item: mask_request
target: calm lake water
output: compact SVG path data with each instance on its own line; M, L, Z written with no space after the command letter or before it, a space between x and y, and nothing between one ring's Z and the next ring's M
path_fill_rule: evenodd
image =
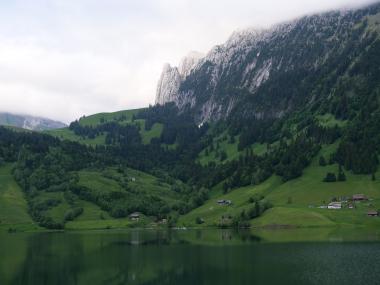
M326 232L319 230L280 230L254 233L223 230L151 231L146 230L129 231L61 233L9 234L0 234L0 284L159 284L278 284L380 284L380 243L379 232L373 231L358 233L356 231Z

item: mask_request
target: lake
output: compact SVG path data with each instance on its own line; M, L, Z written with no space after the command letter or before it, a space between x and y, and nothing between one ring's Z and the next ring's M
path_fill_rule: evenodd
M228 230L149 230L33 233L0 234L0 284L177 284L332 284L380 284L380 231L306 229L308 230L283 230L239 232Z

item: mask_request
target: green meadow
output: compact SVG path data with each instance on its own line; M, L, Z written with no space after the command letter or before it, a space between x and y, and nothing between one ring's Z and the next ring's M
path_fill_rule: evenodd
M79 118L79 123L83 126L94 127L103 124L113 122L123 125L133 124L139 126L140 130L141 139L144 144L149 144L153 138L159 138L161 134L163 129L163 125L158 123L153 124L150 130L145 130L145 120L137 119L139 120L133 120L133 116L143 109L133 109L135 110L130 110L114 112L110 113L100 113L85 117ZM44 132L63 140L68 140L77 142L91 146L104 145L105 143L106 134L104 133L99 135L94 138L83 137L75 134L73 131L68 128L64 128L60 129L56 129L47 131Z
M83 208L83 213L71 221L66 222L65 226L65 230L78 230L109 229L135 227L145 227L153 221L148 217L142 216L138 222L134 222L127 218L112 218L108 212L103 210L97 205L89 201L83 200L74 195L73 204L69 204L65 198L63 192L47 192L41 191L41 194L31 199L35 203L42 203L48 200L55 200L59 201L58 205L55 205L46 210L46 216L51 218L54 222L63 222L66 212L75 207ZM7 231L11 229L17 231L38 231L43 230L33 221L28 213L28 208L26 200L21 189L17 184L12 175L12 164L7 164L4 166L0 167L0 231ZM126 172L129 179L129 187L141 195L155 195L163 198L166 203L170 204L178 202L179 197L177 193L171 190L170 185L153 176L137 170L127 169ZM107 169L102 172L90 170L84 170L79 172L79 185L87 187L93 193L104 194L113 192L124 191L119 182L118 172L114 169Z
M239 151L238 148L239 136L234 137L232 142L226 132L213 139L213 146L212 148L209 146L201 151L198 155L197 159L200 164L204 166L211 162L215 162L217 164L238 159L240 155L244 155L245 150ZM254 154L259 155L263 155L267 152L267 148L266 144L256 143L250 146ZM221 153L227 154L224 160L221 159Z
M273 176L262 184L255 186L249 186L233 190L226 194L222 193L221 187L216 187L211 194L211 199L203 205L180 218L179 225L193 227L202 227L217 226L223 217L239 215L243 210L247 210L252 206L248 198L260 195L273 204L273 208L266 211L261 217L251 220L251 226L256 227L304 227L339 226L380 226L380 218L366 216L368 211L380 209L380 180L373 181L370 175L355 175L346 171L347 180L343 182L325 183L323 179L328 171L338 173L338 164L320 166L318 162L320 155L328 156L335 149L336 144L323 147L320 153L304 171L303 175L296 179L283 183L279 177ZM340 210L323 209L318 207L325 206L334 199L349 198L356 194L365 194L370 201L356 202L354 209L344 208ZM232 206L218 205L216 200L232 200ZM197 218L203 219L204 223L200 225L195 224Z
M248 211L252 206L248 199L261 196L274 206L258 218L250 221L252 227L261 228L296 227L300 228L346 226L380 226L380 218L371 218L367 216L367 211L380 209L380 181L371 179L370 175L354 175L349 172L345 172L347 180L343 182L326 183L322 181L328 172L338 173L338 164L319 166L319 159L321 155L327 160L337 147L338 142L332 145L325 145L299 178L284 183L279 176L273 176L259 185L237 188L224 195L221 183L211 189L210 198L205 204L180 217L177 224L186 227L216 227L222 219L237 216L244 210ZM31 229L37 228L33 223L27 212L27 206L20 189L12 178L10 165L1 168L1 176L0 219L0 228L7 228L11 225L34 225ZM105 229L152 225L151 220L147 217L143 217L139 224L133 223L126 218L114 219L96 204L76 198L74 206L83 208L83 213L73 221L66 222L65 229L69 230L90 229ZM135 124L139 126L143 144L149 144L152 138L160 138L164 125L156 123L147 132L144 120L132 120L139 109L110 113L102 113L80 118L79 122L84 126L94 126L109 122L117 122L121 124ZM212 147L209 146L198 153L197 161L204 166L213 161L217 164L237 159L247 150L239 151L238 146L239 137L230 138L226 131L212 139ZM170 189L170 185L151 175L131 169L126 170L130 186L140 195L159 195L169 206L179 201L178 195ZM78 172L79 185L89 188L95 193L106 194L112 192L123 191L116 169L107 169L102 172L89 169ZM47 211L47 215L55 221L62 221L65 213L73 207L66 202L63 193L43 193L37 199L56 199L62 202ZM74 141L93 146L105 144L105 133L91 139L75 135L69 128L65 128L46 132L59 138ZM355 194L366 194L371 200L356 204L354 209L329 210L320 207L325 206L333 200L351 197ZM315 117L324 127L345 126L346 122L338 120L328 114ZM267 145L256 143L250 147L255 155L264 155L267 151ZM218 205L216 201L223 199L233 201L231 206ZM196 224L198 218L204 220L203 224ZM222 152L226 154L224 159L219 158Z
M21 189L14 180L11 171L12 167L9 163L4 166L0 167L0 230L16 229L23 230L35 230L40 229L32 220L27 211L27 203L24 197L23 193Z

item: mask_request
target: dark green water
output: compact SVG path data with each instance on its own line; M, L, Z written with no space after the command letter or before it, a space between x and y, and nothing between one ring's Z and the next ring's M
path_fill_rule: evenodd
M293 284L380 284L380 245L377 233L365 236L365 241L341 241L345 238L335 236L323 242L267 242L267 239L251 233L237 233L229 231L207 230L209 231L145 231L18 234L0 234L0 284L175 284ZM267 233L261 236L277 236L279 232ZM294 236L300 235L295 231Z

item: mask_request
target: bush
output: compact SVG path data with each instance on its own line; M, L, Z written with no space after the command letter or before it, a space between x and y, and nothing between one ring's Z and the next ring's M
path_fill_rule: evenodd
M335 173L327 173L325 179L324 177L323 182L327 182L329 183L334 182L338 181L337 180Z
M225 151L221 151L220 154L220 161L222 162L226 160L227 158L227 153Z
M254 203L260 201L264 199L264 196L256 194L256 195L253 196L249 198L248 202L250 203Z
M344 172L342 170L340 173L339 171L338 177L338 181L346 181L346 176Z
M322 166L326 166L327 164L325 159L322 155L319 159L319 165Z
M73 208L68 210L64 215L64 221L71 221L75 219L76 217L80 216L83 212L83 208L81 207L76 207L78 208Z
M195 221L197 225L198 224L203 224L204 222L204 220L202 218L198 217L197 217Z

